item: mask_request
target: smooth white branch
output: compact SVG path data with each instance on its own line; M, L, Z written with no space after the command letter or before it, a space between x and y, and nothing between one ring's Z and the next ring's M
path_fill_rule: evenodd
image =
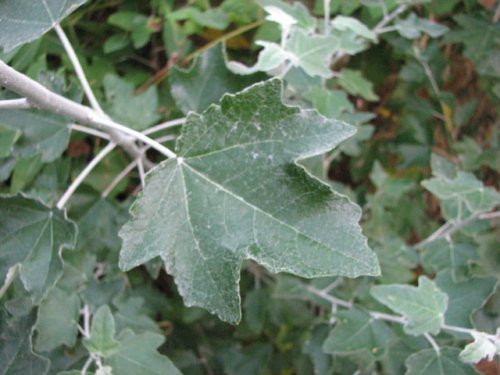
M0 101L0 109L27 109L32 107L31 105L26 98L20 98L22 99L1 100Z
M103 115L90 108L72 101L62 96L52 92L37 82L12 68L0 60L0 85L26 98L33 106L47 110L75 120L80 123L92 126L109 133L113 142L125 149L134 159L142 156L142 152L135 142L140 141L150 146L169 158L175 158L176 154L169 149L143 134L139 132L117 123Z
M97 100L91 88L88 80L85 74L74 49L72 45L60 25L56 24L54 28L74 68L77 76L87 97L92 108L101 114L105 114Z

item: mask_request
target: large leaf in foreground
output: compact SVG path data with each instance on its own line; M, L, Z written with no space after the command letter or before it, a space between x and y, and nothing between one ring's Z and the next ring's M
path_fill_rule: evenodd
M9 269L14 266L20 264L20 277L26 289L31 292L35 300L39 300L58 278L62 271L61 252L63 248L72 248L75 242L76 228L74 224L66 219L62 211L55 209L50 209L38 201L16 196L18 197L0 197L0 282L4 281Z
M360 209L346 198L332 192L330 188L312 177L293 161L325 152L353 134L355 128L344 123L326 119L315 112L286 106L281 101L281 84L278 79L255 85L239 94L224 96L220 106L213 105L201 115L190 114L176 147L178 158L166 161L149 174L144 191L131 210L132 218L121 230L120 235L124 240L119 266L128 270L158 256L162 258L169 273L173 275L186 304L203 307L227 321L235 323L240 320L239 274L242 261L251 258L272 272L288 272L305 277L378 275L379 268L375 255L369 248L359 226Z
M87 0L41 0L37 1L29 0L2 0L0 3L0 48L7 52L22 44L36 39L56 25L60 21L75 9Z

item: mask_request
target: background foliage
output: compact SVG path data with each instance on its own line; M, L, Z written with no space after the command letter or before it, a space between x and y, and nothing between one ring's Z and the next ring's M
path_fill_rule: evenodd
M125 0L71 1L47 20L39 3L0 1L0 59L59 94L78 102L88 103L57 33L49 30L60 18L102 109L116 121L138 131L150 131L157 123L168 123L152 137L178 153L185 164L170 159L148 174L144 195L136 201L145 176L120 146L109 152L65 203L59 200L72 181L107 147L99 135L83 133L66 118L40 109L0 109L0 316L0 374L419 374L424 367L427 374L496 374L498 370L500 312L498 226L498 115L500 92L500 3L486 0L331 0L326 18L324 1L234 0L215 1ZM353 259L344 264L316 245L294 242L297 249L310 246L309 256L291 254L289 227L301 235L319 233ZM216 208L230 202L223 214L234 226L229 237L213 228L171 241L184 222L218 226ZM269 210L264 214L287 223L279 228L265 215L253 221L242 215L241 200ZM307 227L297 215L333 200L332 221L311 212L313 227ZM197 203L195 213L185 216L175 204L184 200L180 180ZM206 240L213 252L202 263L190 252L198 237ZM266 252L242 248L251 226ZM8 20L33 16L38 26L19 29ZM158 224L157 217L180 225L169 232ZM209 155L228 146L239 148L237 154ZM148 160L159 164L164 157L154 150L147 151ZM274 141L279 132L280 144L270 150L258 142ZM18 97L7 89L0 91L0 101ZM213 233L232 244L208 243ZM226 188L238 194L232 201L219 193ZM166 181L174 181L166 196L159 193ZM206 264L219 272L205 276ZM317 181L330 185L340 196ZM296 165L296 159L313 177Z

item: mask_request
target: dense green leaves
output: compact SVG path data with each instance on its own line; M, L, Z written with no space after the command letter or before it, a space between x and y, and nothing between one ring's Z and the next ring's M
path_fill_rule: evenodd
M80 311L80 302L78 298L75 294L71 294L57 287L50 291L46 298L42 300L39 307L37 320L35 326L35 328L38 334L36 339L35 346L36 350L42 352L52 350L61 345L72 347L75 343L77 336L77 327Z
M328 353L342 355L350 354L360 352L378 357L383 356L386 348L392 337L392 331L385 323L375 319L365 312L357 308L353 308L339 313L336 317L336 323L335 327L330 333L323 346L323 350Z
M437 276L435 281L439 288L448 295L448 308L445 315L446 324L464 327L471 327L471 317L473 312L481 307L481 306L493 292L497 283L497 279L493 277L485 278L472 278L458 282L454 281L449 271L441 271Z
M428 375L446 375L450 374L463 375L472 375L476 373L471 367L460 362L458 359L459 350L452 348L442 348L438 353L433 349L426 349L411 355L405 362L408 370L405 375L419 375L423 374Z
M39 301L60 276L62 271L61 251L65 248L72 248L75 242L76 228L74 224L66 219L64 213L56 209L50 209L38 201L25 198L21 196L15 197L0 197L0 280L4 280L10 267L20 265L20 277L26 289L32 293L33 299Z
M187 70L172 68L169 76L172 94L181 110L185 113L191 111L200 112L204 110L212 103L217 103L224 94L237 92L255 82L257 77L252 76L248 77L240 76L236 75L226 68L223 43L218 45L208 50L196 58L192 66Z
M85 2L85 0L43 0L34 2L29 0L4 0L0 2L0 46L6 53L20 45L36 39L52 28L66 16L73 11L79 6Z
M3 316L0 320L0 373L3 375L43 375L47 373L50 363L48 359L38 355L32 351L32 328L36 314L32 313L27 316L7 322Z
M102 357L108 357L117 352L120 347L120 343L115 340L115 323L114 318L108 306L101 306L93 315L92 323L90 333L90 337L86 340L84 342L85 347L91 352Z
M439 332L444 322L444 314L447 308L448 300L448 296L436 287L435 283L422 275L419 279L419 285L416 287L405 285L383 285L372 287L372 294L375 298L395 311L403 315L406 320L405 327L405 331L410 334L417 335L429 332L435 334Z
M472 213L476 213L489 210L500 203L500 193L491 187L487 187L472 174L459 171L455 178L439 177L435 177L429 180L423 181L422 184L430 191L446 203L450 203L457 207L457 215L459 219L462 217L462 210L466 208Z
M159 354L156 350L164 341L164 337L158 334L147 332L140 334L135 334L129 330L125 330L119 338L119 349L111 356L103 362L112 368L113 373L127 375L134 375L138 374L151 375L179 375L181 374L168 358Z
M500 351L498 216L500 196L495 187L499 171L496 124L500 86L497 13L492 1L452 0L335 0L330 3L330 16L323 14L329 2L270 0L174 1L96 0L72 13L64 27L96 97L109 118L145 133L170 148L176 139L175 154L166 161L145 140L133 142L151 163L129 164L138 157L122 144L96 165L88 163L103 149L102 135L91 131L101 116L90 112L79 122L37 108L23 109L26 102L5 100L31 96L17 87L2 62L0 67L0 187L0 374L106 375L167 374L307 374L330 375L359 374L471 374L482 366L492 365ZM84 0L0 0L0 60L58 94L88 107L69 45L63 47L56 33L47 33ZM177 124L157 131L156 123ZM269 76L279 77L282 81L261 82Z
M43 162L50 162L60 157L68 145L70 132L67 126L69 121L55 114L43 111L35 110L3 110L0 111L0 126L13 132L19 132L14 135L9 136L6 134L5 142L11 141L11 145L3 151L18 158L26 158L35 156L39 153ZM11 98L6 95L0 93L0 99Z
M165 162L150 174L144 192L132 209L132 219L120 232L123 242L120 263L122 268L129 269L160 255L169 273L173 274L186 304L202 306L232 323L240 320L238 286L240 264L243 259L253 259L273 272L285 271L308 277L340 274L349 276L378 274L378 265L357 224L360 212L347 199L332 193L328 187L313 179L301 168L293 164L294 160L317 154L333 147L353 133L352 127L340 122L325 119L313 112L285 106L281 102L280 81L270 81L264 84L258 84L238 95L224 97L220 106L212 106L202 115L190 115L177 145L178 159ZM294 206L280 203L285 195ZM175 243L166 239L176 238Z
M149 127L159 120L160 116L157 112L158 104L158 95L155 88L151 87L144 92L138 95L134 94L134 85L114 75L106 75L104 79L103 83L108 104L107 109L109 114L117 121L137 130L143 130Z

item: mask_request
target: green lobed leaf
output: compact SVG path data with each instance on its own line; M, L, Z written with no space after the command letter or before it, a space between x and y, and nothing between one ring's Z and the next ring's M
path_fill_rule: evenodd
M435 177L423 181L422 184L424 187L443 201L459 205L463 203L472 213L487 211L493 208L495 205L500 204L500 193L493 188L489 187L485 187L483 183L470 173L459 171L455 178L448 178L444 176Z
M160 119L160 115L158 112L158 95L155 87L150 87L144 92L138 95L134 95L134 85L119 77L114 75L109 74L105 76L103 81L106 97L108 101L107 109L109 114L117 121L137 130L144 130L152 125Z
M136 333L141 333L147 331L160 333L161 332L155 321L148 316L143 306L144 302L144 299L140 297L134 297L124 298L126 297L117 299L114 303L118 310L115 314L116 326L119 332L127 328L132 330Z
M224 96L220 106L212 106L201 115L190 114L176 147L178 158L166 161L149 173L144 191L131 209L132 218L120 231L123 242L120 258L120 268L128 270L158 256L164 260L166 269L174 278L186 305L201 306L229 322L235 323L240 320L239 273L242 259L252 259L272 272L290 272L304 277L378 275L379 268L375 255L369 248L359 228L360 209L346 198L332 192L328 186L313 178L293 161L325 152L353 134L353 128L347 124L323 118L314 111L285 106L281 101L281 83L278 79L255 85L239 94Z
M79 231L77 244L77 248L86 251L90 250L97 251L102 250L106 251L113 250L117 251L121 245L120 240L117 234L119 229L126 221L127 211L109 199L97 195L90 205L86 207L77 220Z
M50 361L46 358L34 353L32 349L32 329L35 319L35 314L31 313L25 317L8 322L4 318L0 319L0 374L5 375L42 375L47 374L50 366Z
M263 48L259 54L258 59L255 65L248 67L241 63L236 61L231 61L227 62L227 67L233 72L237 74L244 75L252 74L261 71L270 73L274 70L282 67L285 62L289 57L289 54L279 45L273 42L257 41L256 44L262 46Z
M63 344L71 348L75 343L78 331L77 326L78 325L80 301L76 294L71 294L55 286L41 302L38 311L35 327L38 333L35 344L36 351L50 351Z
M42 169L43 165L40 154L36 154L31 157L18 159L14 168L11 181L10 192L12 194L16 194L26 189L26 187L30 184L40 171Z
M225 93L233 93L241 90L259 80L259 76L242 77L235 74L226 68L225 61L225 52L222 42L216 46L209 49L195 59L192 65L188 70L184 70L174 67L169 71L169 78L171 89L171 93L180 109L186 114L190 111L200 112L206 109L210 104L218 102Z
M3 48L6 53L18 46L36 39L51 29L64 18L87 0L42 0L38 1L26 0L2 0L0 3L0 48Z
M377 39L377 35L372 31L365 25L358 20L351 17L347 17L339 15L332 20L331 24L333 28L342 31L349 31L361 37L374 41Z
M95 312L92 319L92 323L90 331L90 337L83 342L84 346L92 353L105 358L110 356L118 351L120 347L120 343L115 340L115 322L110 309L107 305L103 305Z
M366 312L358 308L350 308L352 309L342 311L337 314L336 325L324 342L323 349L326 353L341 355L345 355L360 352L368 353L376 357L380 357L384 355L386 347L392 338L392 331L384 322L374 319Z
M230 22L228 16L220 9L209 9L203 13L198 9L194 7L185 7L171 13L171 17L175 20L189 20L201 26L207 27L219 30L223 30L226 29Z
M229 348L225 347L220 355L220 360L224 369L224 373L228 375L251 375L269 372L268 371L268 364L270 363L272 352L272 346L268 343L256 343L242 348L238 345L233 345Z
M378 96L373 92L373 87L372 83L362 76L361 72L349 69L343 69L340 76L339 80L339 84L349 93L356 96L360 96L367 100L372 101L377 100Z
M453 17L460 27L451 31L445 38L445 43L462 43L465 47L464 55L479 65L488 58L491 52L497 48L498 43L498 39L500 35L500 23L491 22L489 17L470 14L459 14Z
M64 212L56 209L50 209L38 201L19 196L14 197L0 197L0 280L4 280L9 268L20 263L20 276L25 288L31 293L34 300L40 300L49 288L53 286L61 274L62 270L61 252L65 248L74 248L76 233L76 225L66 219Z
M302 351L305 354L309 357L313 365L315 374L320 375L328 375L332 373L332 356L323 351L323 345L331 330L329 324L319 324L314 326L313 326L309 335L303 346Z
M455 282L449 270L445 270L438 273L435 280L437 286L448 295L448 308L445 315L446 324L468 328L472 328L471 321L471 316L473 312L481 307L486 301L490 295L494 292L497 282L496 277L480 278L473 278L460 282Z
M371 293L376 299L393 310L401 314L405 317L406 321L404 328L408 334L417 335L428 333L437 334L440 330L444 322L444 315L447 308L448 300L448 296L437 287L434 282L424 276L420 276L418 287L400 284L386 285L380 285L372 288Z
M349 100L347 95L344 91L338 90L329 90L319 87L315 87L315 88L306 93L305 97L312 102L313 106L317 109L319 113L328 118L338 118L342 112L354 112L354 105Z
M270 297L268 289L258 288L260 289L254 289L248 292L245 299L243 307L244 309L244 319L248 326L250 330L258 334L262 332L267 317L269 301Z
M436 22L431 21L426 19L417 17L414 13L410 13L406 19L397 21L396 26L399 33L404 37L410 39L416 39L421 36L422 33L425 33L434 38L440 37L445 34L448 30L448 28Z
M67 126L68 120L55 114L45 111L36 109L8 110L1 109L0 114L0 127L16 131L22 131L17 141L12 147L12 156L19 158L27 158L40 154L42 162L50 162L56 160L66 150L69 140L70 132ZM12 97L4 93L0 92L0 100L5 99L11 99Z
M16 129L10 129L0 126L0 158L5 158L11 155L13 146L19 138L21 134L20 130Z
M156 349L165 341L164 337L158 333L146 332L138 335L129 330L125 330L119 337L119 341L120 347L113 355L103 361L105 365L111 366L113 374L126 375L182 375L179 371L166 356L159 354Z
M336 52L338 45L336 38L330 36L314 35L310 35L299 29L292 32L286 46L286 51L294 55L291 62L294 66L302 68L309 76L319 76L327 79L333 75L329 67L330 59L332 55Z
M283 68L286 61L292 66L302 68L310 77L319 76L325 78L330 78L333 74L329 67L329 62L331 57L336 51L338 44L337 39L331 36L315 35L310 35L301 29L297 29L292 31L285 47L272 42L258 41L255 43L264 47L259 56L256 64L252 67L248 67L238 62L232 61L228 63L229 69L238 74L249 74L261 71L272 73L279 68Z
M422 336L414 336L406 335L401 327L394 327L394 339L389 344L386 350L386 355L381 360L383 368L382 374L393 375L399 375L404 374L406 369L405 362L410 355L423 349L429 348L429 342Z
M472 367L463 363L458 359L459 349L446 347L440 349L439 354L433 349L425 349L411 355L405 362L407 369L406 375L451 375L472 375L476 374Z

